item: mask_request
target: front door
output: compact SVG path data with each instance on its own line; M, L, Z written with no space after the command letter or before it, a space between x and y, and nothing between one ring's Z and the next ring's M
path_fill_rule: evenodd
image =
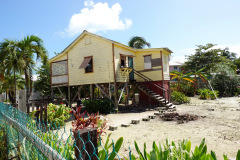
M133 65L133 57L128 57L128 67L130 68L134 68ZM129 74L129 80L134 80L134 73L132 70Z

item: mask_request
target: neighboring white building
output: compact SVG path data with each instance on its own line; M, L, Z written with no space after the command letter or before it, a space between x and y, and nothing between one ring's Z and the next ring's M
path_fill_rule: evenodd
M171 72L172 71L176 71L180 72L181 70L181 66L182 68L183 63L175 61L170 61L169 64L169 71Z

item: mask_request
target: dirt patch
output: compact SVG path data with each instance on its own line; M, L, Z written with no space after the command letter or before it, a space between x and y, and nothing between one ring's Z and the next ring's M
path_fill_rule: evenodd
M179 124L186 123L190 121L194 121L198 119L198 116L196 115L186 114L182 114L182 115L178 113L165 113L161 116L160 117L161 119L165 121L177 121L178 123Z
M177 113L180 115L184 115L185 120L188 115L197 115L198 119L195 121L189 121L180 125L174 121L172 122L156 119L152 119L147 122L142 121L138 124L132 124L126 128L120 127L121 123L130 123L132 119L142 119L154 114L157 111L146 111L138 113L132 113L110 114L106 116L112 124L119 126L116 131L107 131L112 133L111 137L115 142L120 137L124 138L123 148L121 150L120 155L127 156L129 152L128 148L131 147L134 154L134 141L138 142L140 149L142 149L145 141L147 145L147 150L151 149L153 141L164 143L167 138L172 141L178 142L180 140L187 139L192 141L192 149L193 151L195 146L200 144L202 139L206 137L206 142L208 147L208 151L212 150L216 152L218 159L223 159L223 154L227 154L230 159L236 157L237 150L240 149L240 110L240 106L239 104L240 98L236 97L225 98L221 98L217 100L201 100L196 97L192 97L189 104L185 104L177 105Z

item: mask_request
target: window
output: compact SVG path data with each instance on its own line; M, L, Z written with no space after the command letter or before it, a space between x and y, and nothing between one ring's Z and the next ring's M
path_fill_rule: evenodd
M89 73L93 72L93 57L92 56L90 57L85 57L84 60L80 66L79 69L84 68L85 69L85 73Z
M174 66L174 69L178 69L178 67L176 66Z
M120 56L121 62L121 68L126 67L126 56L121 56L123 55Z
M144 69L152 69L151 56L152 55L146 55L148 56L144 56Z
M93 62L92 57L91 59L87 65L85 69L85 73L89 73L93 72Z

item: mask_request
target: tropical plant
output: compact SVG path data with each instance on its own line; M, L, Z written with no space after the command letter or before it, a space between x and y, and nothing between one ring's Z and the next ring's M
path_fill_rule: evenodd
M145 38L137 36L135 36L131 38L128 43L128 46L138 49L142 49L146 46L150 47L151 46L150 43L145 40Z
M3 82L2 80L0 86L1 90L5 91L9 98L9 99L13 105L15 102L15 90L16 92L15 86L18 89L23 89L24 87L25 82L23 78L22 77L18 75L12 76L7 76L7 74L4 78Z
M220 92L215 90L213 91L212 91L208 89L199 89L198 91L200 95L199 96L200 99L210 99L208 98L212 99L216 99L217 96L218 98L219 93Z
M213 70L212 68L213 78L211 79L211 83L214 89L219 91L219 95L222 96L235 96L236 93L238 93L238 86L240 85L239 78L235 72L232 68L226 65L222 64L218 64Z
M93 99L95 100L90 101L92 100L86 100L82 101L83 105L85 106L85 110L89 113L111 113L109 112L113 111L113 106L112 102L108 99Z
M49 123L51 123L54 128L58 127L59 126L63 126L65 124L65 120L68 120L70 117L69 113L72 112L70 108L64 106L63 103L58 106L51 103L48 104L47 113L47 118Z
M204 67L200 69L199 70L188 73L191 74L193 76L194 76L195 81L194 84L194 89L196 93L197 80L198 76L203 82L205 82L207 85L208 77L212 76L210 74L203 72L206 68L207 67Z
M0 124L0 160L3 160L8 159L7 155L6 153L8 152L7 143L7 138L6 133L4 129L4 126Z
M172 101L180 103L180 104L185 103L189 103L190 102L190 98L184 95L184 93L176 91L173 91L171 94L171 99Z
M25 77L26 93L26 102L28 102L28 100L31 94L32 90L32 72L35 63L33 59L35 54L37 60L40 58L44 64L47 62L47 52L43 45L43 41L39 37L32 35L25 37L24 39L18 42L18 46L17 47L18 51L23 59L25 63L24 68L23 67Z
M98 159L102 160L106 160L106 159L110 160L114 160L122 145L123 141L123 137L121 137L117 140L115 144L113 142L109 144L109 139L111 135L111 134L112 133L108 134L104 147L102 144L101 139L99 142L98 148L103 148L98 151Z
M224 64L229 66L233 69L236 70L237 66L234 64L232 60L234 60L234 53L230 53L227 48L223 49L217 48L219 49L216 49L213 47L217 45L213 44L209 43L210 44L202 45L197 45L197 49L195 49L195 54L193 54L189 56L187 56L187 60L182 68L187 71L191 72L192 71L197 71L201 69L202 68L206 67L205 72L210 73L211 73L210 70L217 64Z
M177 81L178 86L177 87L177 91L180 91L180 84L193 83L194 83L194 78L191 77L192 73L191 72L185 73L183 71L179 72L177 71L173 71L169 74L174 77L172 77L173 81L175 78Z
M191 141L185 140L178 142L177 146L172 140L171 144L167 139L165 144L157 146L156 142L154 141L152 146L152 150L149 152L147 152L146 145L146 143L144 143L144 148L142 153L139 148L137 143L135 140L135 148L138 154L139 159L138 157L137 159L136 156L132 154L131 157L132 160L217 160L216 155L214 151L210 151L210 153L207 153L207 146L205 143L205 139L203 139L200 145L195 147L193 152L192 150L191 152ZM240 158L240 150L238 150L237 157L236 159L239 160ZM224 160L228 160L227 156L223 155Z
M22 71L23 66L24 62L21 56L17 50L17 48L18 42L13 40L6 39L1 43L0 44L0 57L1 65L0 63L1 73L4 73L5 76L9 76L13 74L14 79L14 83L15 87L13 94L13 104L17 103L16 102L17 85L16 74L17 73L21 73Z
M41 93L42 97L48 97L50 100L51 92L50 75L50 65L47 61L47 63L42 65L37 71L38 76L37 81L34 82L34 87L35 91L39 91Z

